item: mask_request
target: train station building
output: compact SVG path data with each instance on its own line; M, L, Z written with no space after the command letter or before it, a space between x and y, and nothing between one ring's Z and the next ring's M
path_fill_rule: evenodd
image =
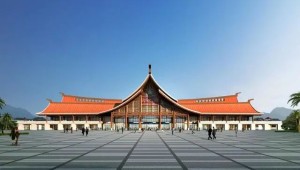
M142 129L149 130L169 130L173 128L177 129L194 130L205 130L211 127L224 130L280 130L282 121L254 121L253 117L263 115L259 112L251 105L251 99L242 102L238 101L239 92L231 95L211 97L187 99L176 99L169 95L155 80L152 74L151 65L149 65L149 71L145 79L138 88L125 99L112 99L78 96L61 93L62 99L58 102L48 99L49 103L43 111L36 114L47 117L47 121L18 121L20 130L61 130L72 127L73 130L87 127L91 129L114 130L123 128L127 130L138 130Z

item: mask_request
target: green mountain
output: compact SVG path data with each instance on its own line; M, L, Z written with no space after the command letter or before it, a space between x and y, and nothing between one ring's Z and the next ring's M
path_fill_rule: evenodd
M22 118L31 119L37 116L35 116L35 115L26 110L22 108L19 108L8 105L5 105L0 112L1 114L5 113L9 113L13 118Z
M280 120L285 120L288 115L290 115L290 113L294 110L282 107L278 107L274 108L271 112L272 113L265 113L261 116L259 116L264 118L269 117L273 119L277 119L276 118Z

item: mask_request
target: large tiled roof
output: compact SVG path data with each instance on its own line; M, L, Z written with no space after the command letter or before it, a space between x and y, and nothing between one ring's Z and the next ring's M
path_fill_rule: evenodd
M117 104L109 103L70 103L54 102L50 102L48 106L41 114L46 113L48 115L65 114L63 113L69 114L67 113L76 114L98 114L105 111L112 109Z
M238 102L238 93L232 95L212 97L203 98L187 99L181 99L177 100L166 93L159 85L151 74L151 69L148 75L140 87L136 90L133 93L123 100L117 99L111 99L97 98L85 97L69 95L62 93L62 98L61 102L52 102L51 99L49 104L43 111L37 114L43 115L76 114L95 114L107 113L115 110L127 104L132 101L136 97L142 93L143 88L149 83L153 83L158 89L159 94L170 102L175 106L188 112L198 114L238 114L261 115L251 106L250 100L247 102Z
M207 114L205 113L212 114L226 114L230 113L249 114L258 114L260 113L256 111L249 102L240 102L238 103L208 103L190 104L181 104L185 107L199 112L203 114Z

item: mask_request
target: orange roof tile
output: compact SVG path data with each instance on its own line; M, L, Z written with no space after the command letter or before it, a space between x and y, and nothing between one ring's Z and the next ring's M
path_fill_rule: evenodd
M91 103L65 103L51 102L45 110L41 112L41 114L46 115L51 115L67 113L77 114L81 113L88 114L98 114L101 112L111 109L115 106L115 104Z
M251 113L251 114L255 113L259 113L259 112L255 110L249 102L241 102L239 103L212 103L186 104L182 104L183 106L188 108L202 113L202 114L209 113L227 113L225 114L232 113L245 113L243 114Z
M188 99L178 99L178 103L181 104L185 104L202 103L238 103L238 98L237 98L239 93L234 94L236 95L221 96L213 97L202 98Z
M61 102L66 103L76 102L77 103L84 103L82 102L87 103L120 103L123 101L120 99L109 99L101 98L85 97L79 96L67 95L63 93L60 94L62 94L62 98Z

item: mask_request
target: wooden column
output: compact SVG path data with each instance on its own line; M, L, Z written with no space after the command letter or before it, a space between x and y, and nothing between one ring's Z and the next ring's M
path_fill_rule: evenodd
M86 123L88 120L88 116L86 114Z
M161 120L162 118L161 113L161 109L160 98L159 101L158 109L159 115L159 127L157 128L161 129Z
M176 120L175 113L172 109L173 119L172 128L176 128L175 127Z
M74 123L74 115L72 115L72 120Z
M111 131L113 127L113 113L111 113L110 123L111 125Z
M198 115L197 120L197 130L200 130L200 125L201 117L202 116Z
M139 129L143 128L142 127L141 120L142 122L141 115L140 113L138 117L139 119Z
M188 113L187 116L187 130L189 130L190 117Z
M141 118L142 110L143 106L142 103L142 99L143 97L142 96L144 92L142 91L141 95L140 96L140 104L141 108L140 106L140 112L138 117L139 119L139 129L143 128L142 127L141 122L142 121Z
M128 130L128 121L127 123L128 115L128 105L126 105L125 110L125 129Z
M59 122L61 122L61 116L59 116Z

